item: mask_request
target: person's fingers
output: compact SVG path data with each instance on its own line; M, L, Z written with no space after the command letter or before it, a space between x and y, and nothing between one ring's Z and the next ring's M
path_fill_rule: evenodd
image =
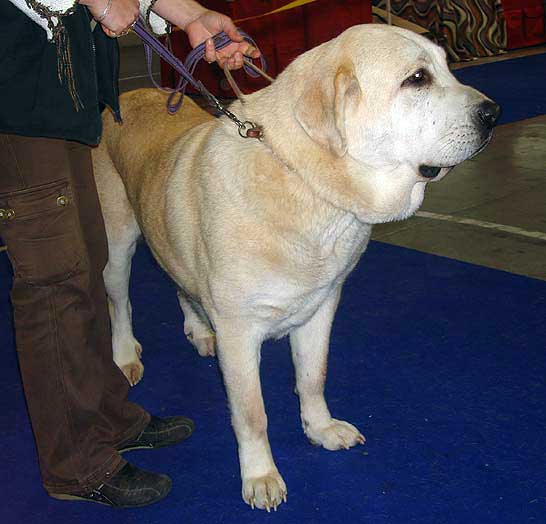
M119 36L126 31L130 29L131 25L135 22L139 15L139 5L138 0L117 0L110 3L110 7L107 12L106 16L100 22L107 35L111 37ZM98 16L94 10L90 10L94 17Z
M243 65L243 57L242 53L238 52L237 52L228 58L227 62L229 69L238 69L242 67Z
M108 28L103 24L101 24L102 28L104 32L107 36L112 38L116 37L116 33L115 33Z
M118 32L113 31L107 27L103 24L101 24L103 30L105 34L109 37L114 38L118 38L122 36L124 36L130 32L131 28L135 25L136 21L132 23L129 26L122 30Z
M246 56L253 58L259 58L261 54L259 50L251 44L247 42L245 42L239 47L241 48L241 52Z
M223 30L233 42L242 42L244 37L240 34L231 18L222 15L221 24Z
M233 42L220 51L216 51L214 45L212 38L205 39L205 51L204 58L208 63L217 62L220 67L224 67L225 63L231 69L238 69L242 67L244 63L244 55L254 58L258 58L260 54L259 50L246 41L238 31L234 23L229 17L215 13L214 23L211 24L210 12L201 19L194 22L200 22L204 29L211 32L217 32L219 29L224 31ZM187 26L186 31L190 37L190 43L193 40L198 41L199 37L197 29L201 29L197 25L194 27Z
M243 54L239 53L237 55L229 56L222 56L218 54L216 55L215 59L212 59L205 57L205 60L209 63L216 61L222 69L227 62L229 69L240 69L244 64Z
M216 61L216 52L213 40L209 38L209 39L206 40L205 45L205 60L209 63Z

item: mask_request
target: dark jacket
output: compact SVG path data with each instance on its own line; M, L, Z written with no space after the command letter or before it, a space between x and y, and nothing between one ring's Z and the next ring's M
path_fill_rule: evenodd
M85 7L77 6L76 11L62 19L68 35L75 88L83 106L77 109L66 83L62 85L58 78L57 59L57 49L54 42L48 42L46 32L8 1L0 0L0 132L28 136L59 138L95 145L100 141L102 127L100 114L106 105L119 115L118 93L119 53L117 41L106 36L98 24L92 33L90 25L90 15Z

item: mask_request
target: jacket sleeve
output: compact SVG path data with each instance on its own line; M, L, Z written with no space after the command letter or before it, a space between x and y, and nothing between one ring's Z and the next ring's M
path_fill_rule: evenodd
M61 24L60 17L73 13L76 7L77 0L9 0L13 4L32 20L43 28L46 32L49 40L53 39L54 32Z
M151 10L156 0L140 0L140 12L142 17L150 27L154 33L161 35L167 33L169 29L169 23Z

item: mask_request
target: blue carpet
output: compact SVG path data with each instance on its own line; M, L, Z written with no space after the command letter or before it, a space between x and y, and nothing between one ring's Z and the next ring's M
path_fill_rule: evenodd
M543 323L546 318L546 282L526 278L374 242L347 282L334 327L327 391L332 414L355 423L368 438L366 446L334 453L308 445L300 428L297 399L292 392L293 373L286 340L266 344L263 349L263 387L273 453L289 488L288 502L273 515L251 510L241 501L236 449L216 360L200 358L186 342L174 290L143 245L136 254L132 292L137 335L143 344L146 376L131 396L156 414L184 413L194 418L198 427L192 439L179 446L153 452L141 451L126 455L140 466L169 473L174 479L174 490L163 503L138 510L115 511L102 506L50 500L42 490L12 343L7 292L9 271L5 255L0 255L0 337L3 347L0 380L2 384L0 437L2 457L0 523L19 523L159 523L310 523L433 524L470 522L484 524L546 522L545 460L546 456L546 356Z
M537 55L480 65L454 71L455 76L463 83L470 85L481 91L500 104L503 110L500 122L502 124L546 114L546 53Z

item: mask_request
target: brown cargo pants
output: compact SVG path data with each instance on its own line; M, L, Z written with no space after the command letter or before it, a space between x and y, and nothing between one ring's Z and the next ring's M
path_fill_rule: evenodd
M17 351L26 399L36 442L43 481L46 491L60 493L86 493L119 470L126 463L115 449L140 433L149 421L149 415L140 407L127 401L128 383L113 361L109 320L102 272L107 260L107 245L103 221L92 171L90 147L55 139L31 138L0 134L0 236L7 247L14 274L11 298L13 307Z

